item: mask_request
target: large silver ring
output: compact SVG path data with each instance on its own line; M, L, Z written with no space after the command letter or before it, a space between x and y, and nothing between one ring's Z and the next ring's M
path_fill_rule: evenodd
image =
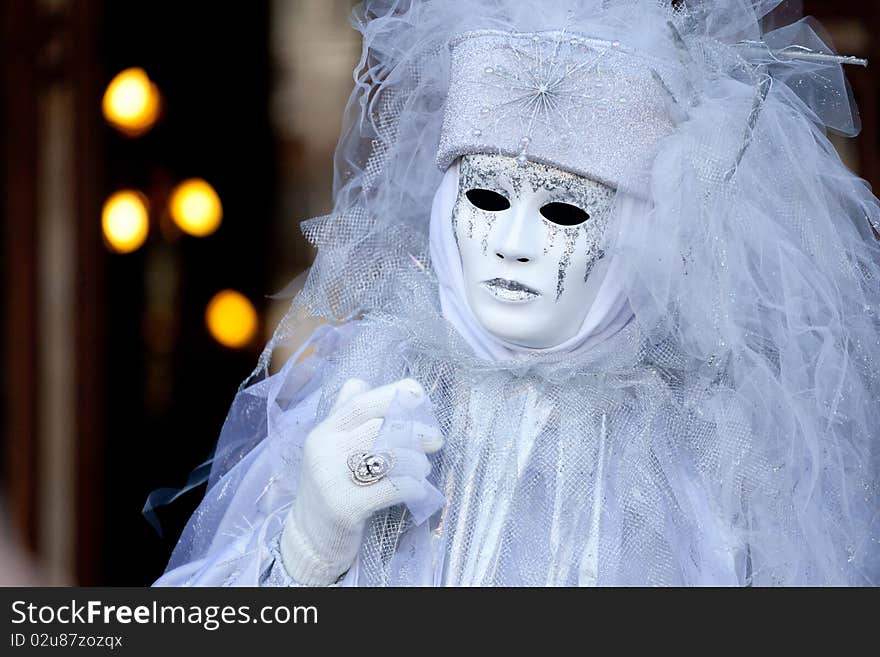
M394 466L394 457L388 452L369 453L363 452L357 452L348 457L347 464L352 476L354 483L364 486L373 484L385 477L391 470Z

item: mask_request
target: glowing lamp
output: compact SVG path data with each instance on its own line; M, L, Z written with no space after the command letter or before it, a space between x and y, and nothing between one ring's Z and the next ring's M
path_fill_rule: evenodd
M222 206L219 196L211 185L202 179L194 178L182 182L173 190L170 201L170 211L172 218L177 226L186 233L198 237L204 237L216 231L222 221Z
M142 68L130 68L122 71L114 77L106 89L102 103L102 109L105 118L114 128L131 137L142 135L151 129L158 119L160 108L160 94L157 87L149 78Z
M149 211L147 199L140 192L133 190L122 190L113 194L105 201L102 212L102 227L105 241L110 248L119 253L128 253L136 250L145 242L149 231Z
M252 303L242 294L233 290L223 290L215 295L208 304L206 311L206 323L209 331L213 338L223 345L232 348L241 348L247 346L254 338L257 333L258 325L257 313Z

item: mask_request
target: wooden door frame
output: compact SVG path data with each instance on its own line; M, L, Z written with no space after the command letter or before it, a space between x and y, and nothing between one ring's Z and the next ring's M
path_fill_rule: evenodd
M75 424L70 434L73 441L73 508L76 516L71 541L75 551L71 579L80 584L97 584L100 561L102 456L104 441L104 291L103 276L105 257L100 230L100 207L104 176L100 103L103 72L100 65L98 31L102 3L91 0L67 0L54 15L41 14L41 4L27 0L9 0L2 5L2 82L3 202L3 259L5 287L4 335L4 494L18 539L38 561L45 547L40 545L41 461L38 413L48 410L41 407L39 357L41 345L39 264L40 160L40 96L54 84L63 83L70 91L72 119L71 182L72 258L75 264L76 313L71 327L74 348Z

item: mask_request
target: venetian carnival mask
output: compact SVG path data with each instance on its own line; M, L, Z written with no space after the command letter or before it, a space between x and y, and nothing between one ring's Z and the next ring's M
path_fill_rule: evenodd
M487 331L500 338L525 347L544 348L556 346L576 334L584 320L602 280L603 240L614 190L596 181L550 166L496 154L474 154L461 157L458 195L452 217L454 233L461 257L467 300L475 316Z

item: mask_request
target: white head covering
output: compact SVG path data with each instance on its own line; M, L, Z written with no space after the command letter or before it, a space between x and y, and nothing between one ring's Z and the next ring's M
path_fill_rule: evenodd
M451 39L450 81L437 157L438 168L444 172L456 158L471 153L499 153L555 166L620 190L624 186L632 193L643 193L647 176L634 178L635 170L645 174L660 141L674 131L673 112L670 107L670 96L685 97L687 85L679 70L620 41L590 37L569 29L529 32L479 29L462 33Z
M569 353L589 349L615 334L634 317L624 289L620 260L611 257L605 268L597 267L592 275L604 276L582 324L577 333L560 344L545 348L532 348L519 345L495 336L486 330L477 319L468 303L459 251L455 241L451 217L458 193L459 161L455 160L446 171L433 199L430 223L430 255L437 276L442 313L472 348L478 357L489 360L505 360L526 358L544 353ZM644 202L628 195L620 200L622 212L636 212L643 208Z

